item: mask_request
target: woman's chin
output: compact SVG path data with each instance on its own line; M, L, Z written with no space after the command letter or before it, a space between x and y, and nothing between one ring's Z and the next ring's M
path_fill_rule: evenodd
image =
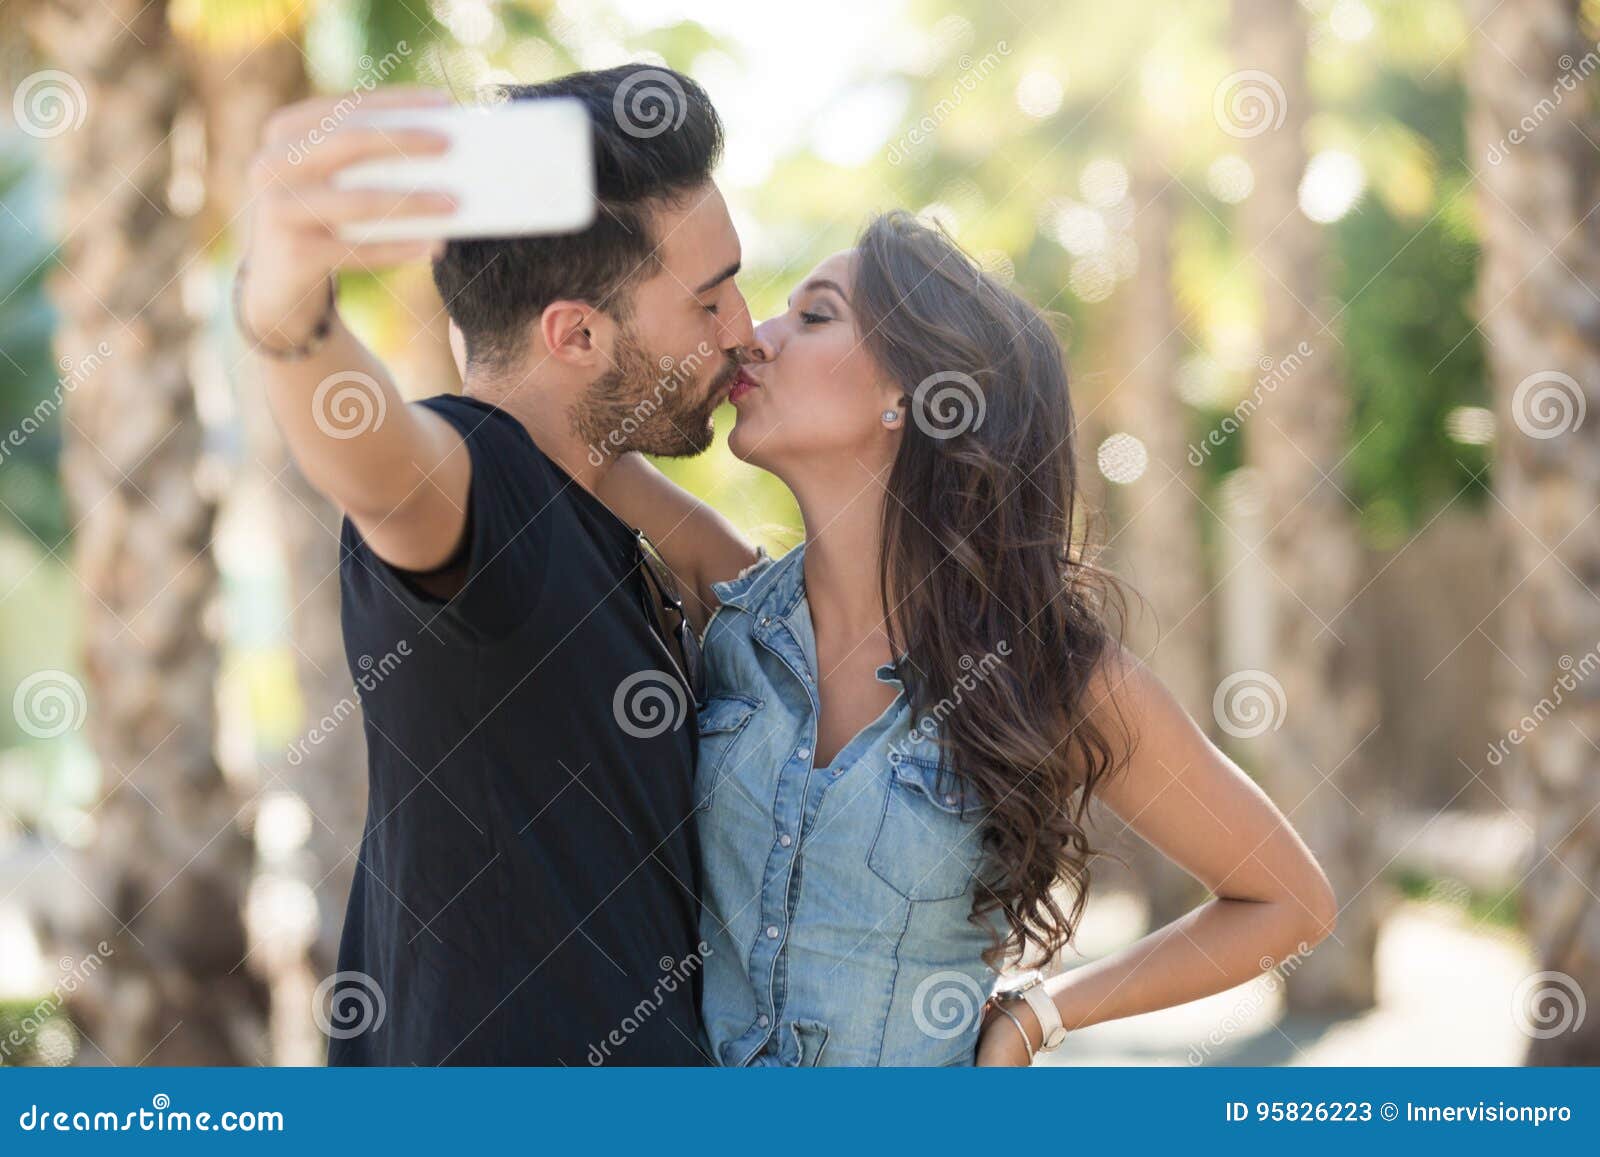
M741 415L738 415L729 431L727 442L730 452L741 461L755 465L750 456L759 449L759 439L751 436L751 423Z

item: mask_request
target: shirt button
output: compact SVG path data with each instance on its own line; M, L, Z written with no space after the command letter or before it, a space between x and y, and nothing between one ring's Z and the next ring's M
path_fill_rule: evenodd
M956 797L952 794L946 794L944 797L944 802L948 805L954 805L956 801Z
M777 939L780 933L777 926L773 925L769 925L766 929L766 936L770 939Z
M757 1019L758 1026L765 1028L770 1024L770 1018L765 1014L761 1014Z
M797 752L797 757L803 760L805 759L809 759L812 753L810 748L802 746Z
M779 840L780 846L787 847L792 844L792 838L789 834L785 833L780 835Z
M841 774L844 769L841 767L837 767L833 769L831 774L836 777Z

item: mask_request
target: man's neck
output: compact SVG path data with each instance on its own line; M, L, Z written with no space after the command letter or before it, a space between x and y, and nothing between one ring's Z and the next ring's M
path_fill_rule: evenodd
M469 365L463 390L465 395L504 410L522 424L540 450L589 492L593 494L613 460L609 455L596 465L588 447L573 428L568 405L550 385L527 375L509 383L504 377Z

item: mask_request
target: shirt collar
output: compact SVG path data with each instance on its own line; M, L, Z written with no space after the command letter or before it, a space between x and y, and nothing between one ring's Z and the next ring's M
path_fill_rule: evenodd
M722 606L737 608L761 616L787 616L798 603L803 593L803 558L805 546L803 542L775 561L763 547L758 547L758 561L743 571L734 579L712 583L711 588Z
M723 606L737 608L762 617L786 617L791 614L803 595L803 558L806 544L802 542L780 558L774 560L763 547L758 547L758 560L733 579L712 583L711 588ZM903 651L895 661L883 664L876 668L875 675L880 682L905 686L900 671L908 666L909 654Z

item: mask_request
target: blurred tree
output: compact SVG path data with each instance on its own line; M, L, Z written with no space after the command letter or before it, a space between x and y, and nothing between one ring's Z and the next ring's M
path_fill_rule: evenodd
M202 215L205 235L228 249L240 236L248 203L248 171L271 113L310 94L303 47L305 11L277 0L256 0L251 4L209 2L191 3L179 30L195 49L195 80L206 119L206 197ZM309 714L316 717L351 693L351 682L343 653L339 627L338 512L307 484L287 455L246 358L238 359L240 406L251 460L241 465L244 471L260 470L277 484L269 488L282 538L293 610L286 624L293 643L297 681ZM302 864L305 884L316 886L319 921L310 961L319 977L333 971L343 910L354 869L352 849L359 838L365 798L365 746L359 727L334 729L321 744L307 746L301 760L264 757L267 782L280 782L301 797L314 817L307 836L309 863ZM284 1015L309 1018L310 1007L274 1011L275 1023ZM293 945L257 945L270 953L293 952Z
M205 480L201 426L187 360L194 324L184 302L185 275L197 251L193 223L171 207L185 175L179 153L193 135L184 118L193 98L183 54L169 27L167 3L155 0L29 0L26 25L43 56L79 84L88 107L82 124L50 140L60 186L60 268L50 284L60 319L55 346L62 357L78 362L103 344L111 352L67 399L62 471L75 522L74 565L83 595L89 727L107 786L93 817L97 832L80 877L93 903L62 904L61 913L89 911L89 925L63 930L73 943L109 942L106 966L73 999L71 1014L86 1036L115 1064L261 1063L264 992L246 969L241 903L252 860L250 841L238 821L242 801L214 760L217 572L211 548L216 496Z
M1130 192L1136 211L1131 230L1140 255L1141 272L1122 294L1126 375L1112 397L1120 430L1132 432L1147 448L1148 466L1122 489L1125 511L1121 536L1130 579L1148 604L1152 615L1134 617L1128 640L1195 719L1208 724L1214 678L1210 665L1209 574L1201 543L1202 509L1196 492L1201 480L1188 458L1189 409L1175 393L1185 341L1172 283L1177 184L1158 158L1165 152L1159 141L1147 140L1133 169ZM1178 918L1205 899L1205 891L1193 878L1140 840L1133 856L1148 901L1150 922L1158 927Z
M1302 211L1297 199L1307 162L1303 136L1310 111L1305 15L1299 6L1270 0L1234 0L1233 23L1237 72L1223 83L1254 85L1263 121L1250 124L1246 148L1256 185L1242 235L1261 275L1262 346L1283 369L1272 397L1250 416L1245 433L1250 461L1260 470L1269 528L1262 559L1274 579L1269 607L1270 673L1283 687L1275 727L1261 735L1263 777L1330 877L1341 908L1337 931L1293 967L1286 994L1291 1009L1331 1013L1363 1009L1375 1002L1374 958L1383 892L1373 833L1379 781L1362 747L1378 722L1369 634L1349 610L1364 580L1365 564L1352 502L1343 490L1350 406L1338 368L1339 339L1317 317L1325 296L1325 254L1323 230ZM1309 349L1295 364L1291 355Z
M1600 252L1592 219L1600 193L1600 115L1585 84L1597 65L1596 12L1571 0L1532 0L1500 6L1478 2L1478 36L1470 74L1472 157L1483 158L1478 184L1485 254L1477 299L1495 381L1497 525L1504 541L1507 598L1504 720L1527 720L1501 771L1506 793L1537 825L1537 857L1520 886L1522 913L1542 968L1519 989L1512 1015L1531 1039L1529 1065L1600 1065L1600 1018L1591 1007L1600 991L1600 785L1595 752L1600 743L1600 701L1590 675L1600 631L1600 539L1592 522L1600 501L1600 427L1587 410L1600 405Z

